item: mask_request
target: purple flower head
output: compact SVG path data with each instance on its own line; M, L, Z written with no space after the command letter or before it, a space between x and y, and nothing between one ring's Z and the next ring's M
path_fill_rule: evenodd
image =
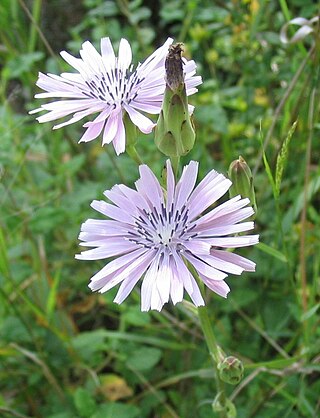
M120 304L129 294L138 281L143 276L141 291L141 311L155 309L160 311L170 298L174 304L183 300L184 288L196 306L205 305L197 284L187 266L190 262L206 286L225 298L230 289L224 280L228 273L239 275L244 271L255 271L255 263L224 249L253 245L258 242L258 235L227 236L253 229L254 222L241 222L253 214L253 209L247 206L250 200L237 196L213 208L210 207L231 187L231 181L213 170L195 187L199 164L193 160L185 167L179 181L176 185L170 161L167 161L167 191L163 191L156 177L146 165L140 165L140 179L135 183L136 191L120 183L103 193L112 203L94 200L90 206L110 219L104 220L90 219L83 223L79 237L82 245L95 248L83 252L75 258L86 260L95 260L116 257L91 278L90 288L94 291L98 290L102 293L121 283L120 287L114 301Z
M134 71L132 64L132 53L130 45L126 39L120 39L118 57L116 57L109 38L101 38L101 56L89 41L84 42L80 51L81 58L76 58L62 50L61 55L66 62L76 69L79 73L63 73L59 76L52 74L47 75L39 73L37 85L46 92L34 95L38 98L60 98L65 99L45 104L29 113L35 113L45 110L49 112L37 118L40 123L55 120L71 115L71 119L55 126L54 129L76 122L91 114L98 113L94 120L83 124L86 130L79 142L88 142L98 137L102 133L102 145L112 143L118 155L125 151L125 129L123 121L124 111L128 114L132 122L144 133L150 133L155 125L152 121L140 112L156 114L160 113L165 87L165 68L164 64L168 49L173 40L170 38L141 64L140 62ZM196 88L202 81L200 76L194 76L196 66L194 61L184 61L185 82L188 96L197 92Z

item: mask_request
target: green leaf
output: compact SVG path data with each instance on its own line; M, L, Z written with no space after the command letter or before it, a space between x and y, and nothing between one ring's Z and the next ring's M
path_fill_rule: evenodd
M156 348L142 347L142 348L135 350L132 354L130 358L126 362L129 367L136 370L143 371L149 370L155 366L159 361L162 355L162 351Z
M130 20L132 24L136 24L143 20L144 20L148 19L151 15L151 10L145 7L142 7L130 14Z
M73 397L75 406L80 416L85 418L89 418L96 410L96 404L91 394L86 390L82 388L78 388L74 394Z
M135 418L141 416L140 411L136 406L132 405L128 405L116 402L112 402L101 405L98 410L91 418Z
M292 365L301 359L301 357L297 356L286 359L280 359L274 360L267 362L262 362L247 364L244 365L246 370L251 369L256 369L262 367L270 369L282 369L288 367Z
M88 15L101 18L102 17L110 17L115 16L119 13L119 9L117 5L114 1L104 1L102 4L95 8L91 10L90 9ZM87 6L90 7L92 6Z
M262 251L270 255L275 258L276 258L285 263L287 263L287 260L285 255L279 251L272 247L264 243L261 242L257 244L256 247L257 248Z
M72 339L72 343L74 348L84 361L87 361L92 358L95 354L106 350L108 346L106 342L107 335L107 331L103 329L98 329L93 331L83 332Z
M79 154L81 155L77 155L69 160L65 162L59 167L62 174L67 175L65 174L71 175L77 173L85 161L85 155L83 154Z
M131 332L105 331L105 334L108 338L113 339L117 339L150 345L162 348L165 348L173 350L184 350L195 346L192 344L183 344L179 343L174 340L170 340L163 338L151 337L144 335L135 334Z
M303 321L307 320L312 317L312 316L316 314L316 313L320 307L320 303L318 303L306 312L301 316L301 321Z
M52 285L51 285L46 305L46 311L48 318L51 318L52 314L54 311L56 305L57 295L57 291L59 284L61 276L61 272L59 269L55 274Z
M124 321L132 325L139 326L144 326L149 324L150 322L150 316L144 314L146 313L142 312L141 313L140 307L136 306L137 307L130 307L125 310L123 314L123 317Z
M291 139L296 128L297 124L298 121L295 121L289 131L285 140L277 157L276 167L275 182L275 197L278 198L280 194L281 181L282 179L283 173L288 157L288 150Z
M31 220L29 224L31 231L35 233L45 233L47 234L54 229L59 226L65 225L66 219L66 212L62 208L49 206L45 206L40 208L35 211Z
M43 52L32 52L34 53L21 54L17 56L8 61L7 65L5 68L4 73L7 77L9 79L19 78L23 73L30 71L34 63L40 61L44 56Z
M201 124L209 126L212 131L218 133L227 134L228 130L228 120L226 112L220 105L215 104L211 105L205 105L196 107L195 112L195 119ZM209 139L205 142L209 143L210 141Z

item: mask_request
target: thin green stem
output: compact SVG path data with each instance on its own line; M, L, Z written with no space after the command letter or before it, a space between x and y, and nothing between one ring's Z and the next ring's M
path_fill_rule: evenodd
M126 147L126 151L127 153L133 161L139 165L144 164L142 159L136 149L134 145L129 145Z
M179 170L180 161L180 157L179 156L177 157L170 157L173 170L176 180L178 178Z
M222 359L222 355L212 328L209 317L207 308L206 306L198 307L198 315L200 323L204 336L212 361L213 367L215 371L215 375L217 390L219 397L219 401L222 407L222 411L219 412L219 418L227 418L226 398L225 391L225 386L224 382L220 379L218 371L218 364Z
M198 308L198 315L203 333L211 356L215 365L220 362L221 358L220 352L219 349L216 338L213 332L208 313L206 305Z
M115 159L114 155L115 154L111 152L109 147L106 147L106 151L111 162L114 168L118 174L122 182L122 183L126 183L126 179L124 174L122 172Z
M19 2L22 8L25 12L28 17L34 26L47 50L54 60L56 60L57 59L55 54L47 40L33 16L29 10L24 0L19 0Z
M29 42L28 46L29 52L33 52L34 51L36 47L37 37L37 29L36 25L32 23L31 28L30 26ZM39 22L41 13L42 0L34 0L32 8L32 16L34 21L38 26Z
M215 376L217 391L216 400L218 397L218 401L220 405L219 412L218 411L219 418L228 418L227 398L225 392L225 384L220 378L218 369L218 365L224 358L223 352L219 346L216 338L213 331L208 312L207 306L201 306L197 308L198 316L203 333L210 355L212 362L213 368L215 372ZM202 281L199 280L199 277L194 267L189 263L188 266L189 270L198 282L200 289L203 293L204 289L204 285Z

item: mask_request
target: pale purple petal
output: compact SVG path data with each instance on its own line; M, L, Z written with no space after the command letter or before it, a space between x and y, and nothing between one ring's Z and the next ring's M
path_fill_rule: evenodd
M159 183L157 179L148 166L142 164L139 168L140 175L140 179L136 181L135 186L136 184L137 191L142 194L149 203L151 208L154 206L159 209L163 200L163 194Z
M121 255L134 250L137 246L133 243L128 241L126 242L123 240L118 243L113 242L108 245L102 245L97 248L81 252L81 254L77 255L77 259L88 260L98 260L102 259ZM90 241L88 246L91 246ZM99 246L99 243L94 244Z
M175 201L175 205L178 210L183 206L190 195L195 185L197 177L198 171L198 162L192 161L187 165L189 166L184 167L181 177L176 187Z
M140 257L148 252L148 250L144 248L138 248L130 253L129 253L115 259L109 263L98 272L91 278L91 282L88 286L93 290L97 290L104 286L104 282L110 277L119 273L122 271L136 259L139 259ZM78 255L75 256L78 258Z
M119 52L118 65L120 69L124 72L128 69L132 61L132 51L129 43L126 39L122 38L119 45Z
M208 288L217 294L225 298L226 298L228 293L230 292L230 289L226 282L222 280L223 281L218 281L212 280L206 277L201 274L199 274L200 279L201 279Z
M179 271L176 266L176 264L173 257L171 256L169 261L171 270L172 272L172 277L170 287L170 296L172 301L174 305L179 302L183 301L184 287L183 280L180 278Z
M195 190L194 194L190 198L190 217L192 218L198 215L210 206L226 193L232 184L230 180L225 178L222 174L214 177L206 186L201 189Z
M104 126L105 122L103 120L102 122L93 124L88 127L83 135L80 139L79 142L88 142L94 139L98 136L99 136Z
M101 50L102 58L104 62L105 68L114 68L115 66L115 56L113 48L111 42L109 38L102 38L101 41Z
M106 123L103 135L103 140L102 145L108 144L112 142L116 136L118 131L118 127L121 122L121 118L122 118L121 114L119 112L117 113L113 112L109 117Z
M118 117L117 134L113 140L113 144L116 154L118 155L124 152L125 150L125 130L123 121L121 117Z
M204 275L213 280L222 280L226 278L227 274L223 273L220 271L214 268L205 262L199 257L196 257L191 254L185 251L184 256L194 267L198 272Z
M253 235L249 236L242 236L232 237L214 238L210 239L210 242L212 246L220 247L225 248L233 248L249 246L257 244L259 241L259 235Z
M128 113L131 120L140 130L142 132L146 134L150 133L155 126L155 123L153 122L148 118L143 115L132 107L127 105L124 105L124 107L127 112Z
M120 208L130 213L134 216L138 216L139 212L137 206L132 202L124 196L118 192L117 193L117 189L112 188L111 190L107 190L103 193L108 199Z
M250 203L249 199L241 199L240 195L233 198L218 206L208 213L197 220L197 230L204 230L213 226L220 223L220 224L224 223L228 224L237 222L245 219L252 215L252 208L243 208Z
M211 251L211 254L207 255L205 254L201 255L201 259L206 263L216 269L224 272L233 274L238 275L243 274L241 273L245 270L237 264L228 262L229 261L223 260L219 257L215 257L213 253Z
M211 228L208 224L206 228L201 227L203 228L202 229L198 228L194 228L192 232L198 232L200 229L199 237L203 238L204 237L224 236L226 235L244 232L250 230L254 228L254 223L252 222L246 222L238 224L229 224L229 222L222 226L215 226Z
M82 234L87 234L86 237L88 237L95 234L101 236L101 238L108 236L116 236L118 235L123 236L128 230L129 224L123 224L117 221L113 220L107 220L89 219L83 223L81 227L81 232L79 236L79 239L83 239L80 236Z
M112 219L122 222L128 223L132 223L133 220L132 215L127 212L126 211L107 203L104 201L99 201L95 200L91 203L91 207L106 216Z
M120 304L126 299L133 289L134 287L140 279L142 275L140 271L138 269L135 274L131 273L130 276L123 280L120 286L116 296L113 301L118 304Z
M123 194L125 196L134 203L134 205L138 208L147 210L149 207L148 203L143 196L136 191L122 184L114 186L114 187L117 191L119 189Z
M98 71L100 72L104 71L104 67L101 55L99 54L92 44L88 41L87 41L82 44L82 48L80 51L80 55L86 65L91 69L92 73L94 73Z
M218 258L223 261L235 264L241 267L243 270L248 271L254 272L256 264L253 262L245 258L234 253L222 250L211 249L211 254L217 258Z
M147 272L146 273L141 286L141 311L149 311L151 307L151 301L154 283L154 279L157 273L158 269L160 255L159 251L154 258Z
M170 285L172 278L172 272L170 268L169 260L169 256L167 252L163 252L163 258L158 270L157 275L155 282L161 302L161 309L163 305L169 301L170 289Z
M146 75L151 71L158 68L159 64L160 65L162 66L168 52L169 46L173 43L173 39L172 38L168 38L164 44L160 47L152 54L140 65L139 69L142 73Z
M195 306L199 307L200 306L204 306L205 304L205 303L201 294L198 286L197 283L191 274L192 273L189 273L192 286L192 290L190 293L187 289L187 291L191 299Z
M186 249L193 253L198 254L196 255L203 254L210 254L211 245L206 242L204 241L206 240L192 239L194 240L185 241L183 244Z
M140 274L140 276L143 275L146 270L149 266L153 259L154 255L154 251L149 251L144 254L134 261L128 266L119 274L115 275L112 279L109 279L105 285L98 292L103 293L109 290L113 287L121 282L126 278L130 276L131 274L136 275Z
M74 68L81 74L83 78L87 78L91 76L90 75L91 71L90 70L81 59L76 58L72 56L72 55L65 51L61 51L60 54L65 61Z

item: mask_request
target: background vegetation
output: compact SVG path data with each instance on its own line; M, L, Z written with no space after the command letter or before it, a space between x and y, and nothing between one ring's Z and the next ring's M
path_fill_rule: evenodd
M4 417L83 418L210 417L215 388L210 362L195 312L185 303L167 307L161 312L140 313L138 289L121 307L113 304L114 290L104 295L92 294L87 287L89 279L104 263L82 262L73 259L78 250L77 237L81 222L94 215L89 205L92 199L100 198L104 190L119 182L130 184L138 177L137 168L125 154L116 159L112 147L102 147L99 140L86 144L76 144L82 133L81 122L53 132L51 123L40 125L26 112L39 106L40 100L33 99L38 71L57 73L71 70L58 55L63 48L77 55L82 42L89 38L98 48L100 37L109 36L116 46L123 36L131 42L136 62L143 59L170 36L185 43L185 55L196 60L204 82L191 101L196 107L197 144L189 158L201 160L201 177L212 167L226 173L231 161L242 155L253 169L258 209L256 221L262 244L241 252L257 263L257 273L227 279L232 291L227 301L209 292L206 296L218 339L225 351L242 359L245 365L245 379L236 387L229 386L227 390L237 407L238 417L281 418L319 417L320 413L320 349L319 308L320 304L319 197L320 180L319 153L319 36L311 34L299 44L282 45L278 37L283 24L295 16L314 17L319 11L319 5L313 0L234 0L230 1L190 0L153 1L149 0L2 0L0 4L0 58L1 62L0 151L0 415ZM137 146L145 161L159 173L165 159L153 151L152 137L142 136ZM265 162L262 157L262 142L266 149Z

